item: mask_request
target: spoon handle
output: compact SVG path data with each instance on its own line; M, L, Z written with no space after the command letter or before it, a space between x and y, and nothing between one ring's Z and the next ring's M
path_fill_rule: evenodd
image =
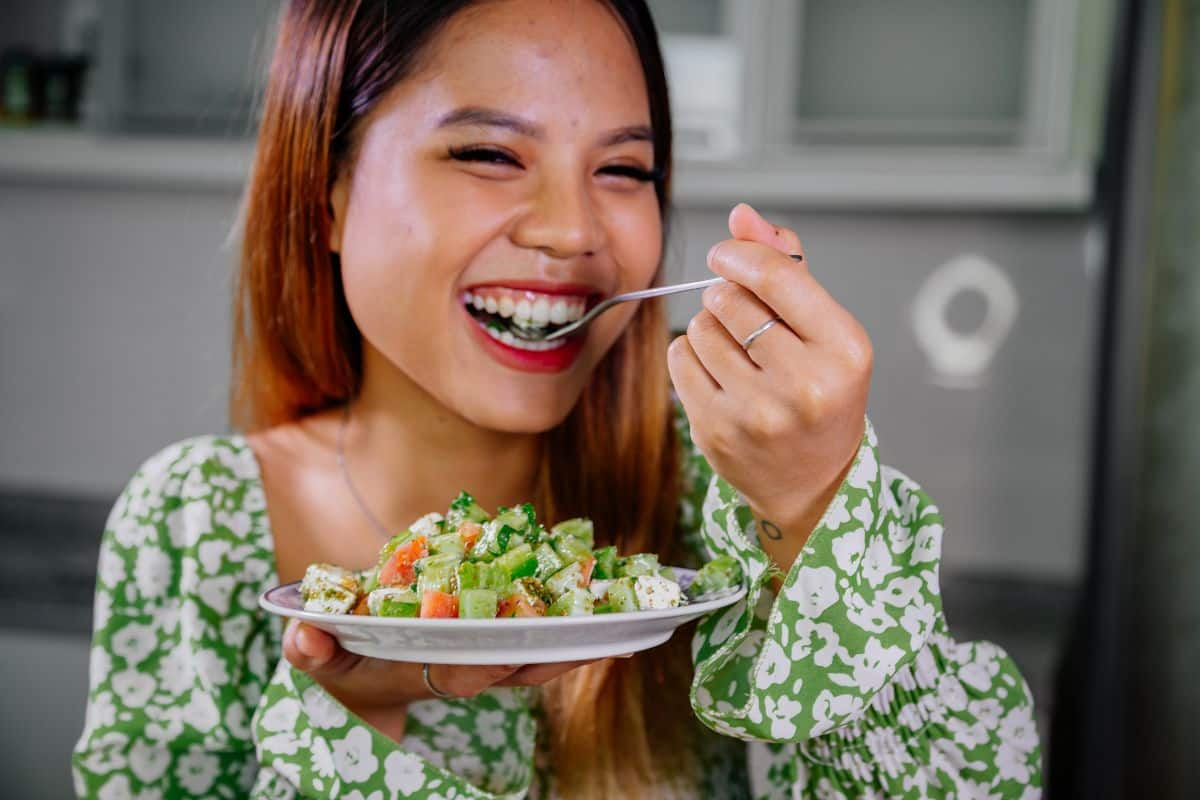
M541 341L551 341L567 335L588 324L599 315L618 303L645 299L701 289L724 282L725 278L718 277L686 283L665 286L630 292L614 296L603 301L593 308L577 321L555 331L544 337Z
M617 295L609 299L608 304L614 304L620 302L645 299L701 289L724 282L724 278L716 277L708 279L641 290Z

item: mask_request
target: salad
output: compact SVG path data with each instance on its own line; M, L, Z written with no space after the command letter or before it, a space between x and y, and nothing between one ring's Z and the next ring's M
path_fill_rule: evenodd
M532 504L500 509L493 518L468 493L462 491L444 516L439 513L426 514L384 545L374 567L359 572L320 562L309 565L300 587L305 611L332 614L355 614L385 617L478 618L588 615L670 608L688 603L688 599L737 586L741 579L740 565L726 555L705 563L684 592L671 568L659 564L655 553L619 554L614 546L595 547L592 521L585 518L568 519L547 529L538 521Z

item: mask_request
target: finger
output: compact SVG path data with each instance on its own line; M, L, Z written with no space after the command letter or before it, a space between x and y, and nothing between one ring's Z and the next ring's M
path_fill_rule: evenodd
M320 681L339 680L364 660L361 656L351 653L343 648L334 636L306 623L299 622L294 624L285 632L284 647L284 655L293 666Z
M336 641L333 637L321 630L301 622L291 623L285 632L283 644L283 652L288 661L301 671L308 672L321 668L331 661L336 653L338 646Z
M505 686L529 686L540 685L577 668L593 662L589 660L526 665L513 674L501 681L498 685Z
M503 681L522 669L521 665L460 666L456 665L430 664L428 674L430 684L439 691L457 697L470 698L495 685L504 685Z
M761 368L773 363L779 364L793 361L798 349L805 344L785 324L777 323L761 333L749 347L742 346L748 336L767 322L777 317L775 311L746 289L734 283L726 282L706 289L702 296L702 304L724 327L749 359Z
M675 390L690 418L692 414L702 413L722 389L703 367L695 353L687 336L678 336L668 348L668 367Z
M759 242L788 255L803 255L803 248L798 235L792 230L768 222L758 211L748 204L740 203L731 210L728 222L730 233L734 239Z
M857 326L856 321L812 276L805 266L795 262L771 248L758 242L726 240L714 246L709 254L709 266L715 273L746 288L775 311L801 339L808 341L830 340L845 336Z
M703 367L724 390L744 384L756 377L758 369L740 345L714 315L705 308L692 318L687 330L687 336L693 350Z

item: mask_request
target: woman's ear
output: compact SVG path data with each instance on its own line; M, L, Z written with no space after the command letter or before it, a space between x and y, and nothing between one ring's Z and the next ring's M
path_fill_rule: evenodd
M329 193L328 210L330 217L330 252L340 254L342 245L342 235L346 213L349 187L347 177L344 170L336 179Z

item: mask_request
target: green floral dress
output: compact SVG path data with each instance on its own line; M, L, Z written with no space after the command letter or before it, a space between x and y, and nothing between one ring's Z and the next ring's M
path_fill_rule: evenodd
M369 727L281 657L282 621L258 609L257 595L276 583L272 538L257 461L243 436L193 438L166 448L141 466L113 508L100 548L87 720L72 761L78 794L98 798L252 797L257 798L552 798L557 794L538 731L535 689L496 689L471 699L412 703L405 739L399 745ZM948 634L939 598L938 565L943 527L938 511L915 483L878 462L876 438L869 425L854 466L775 596L767 586L773 567L757 543L753 518L737 493L711 471L685 434L687 490L682 498L682 527L710 554L728 553L740 560L751 583L746 600L701 620L693 642L692 708L708 730L696 738L707 769L697 795L706 798L1036 798L1040 796L1040 751L1029 690L1009 656L990 643L956 643Z

